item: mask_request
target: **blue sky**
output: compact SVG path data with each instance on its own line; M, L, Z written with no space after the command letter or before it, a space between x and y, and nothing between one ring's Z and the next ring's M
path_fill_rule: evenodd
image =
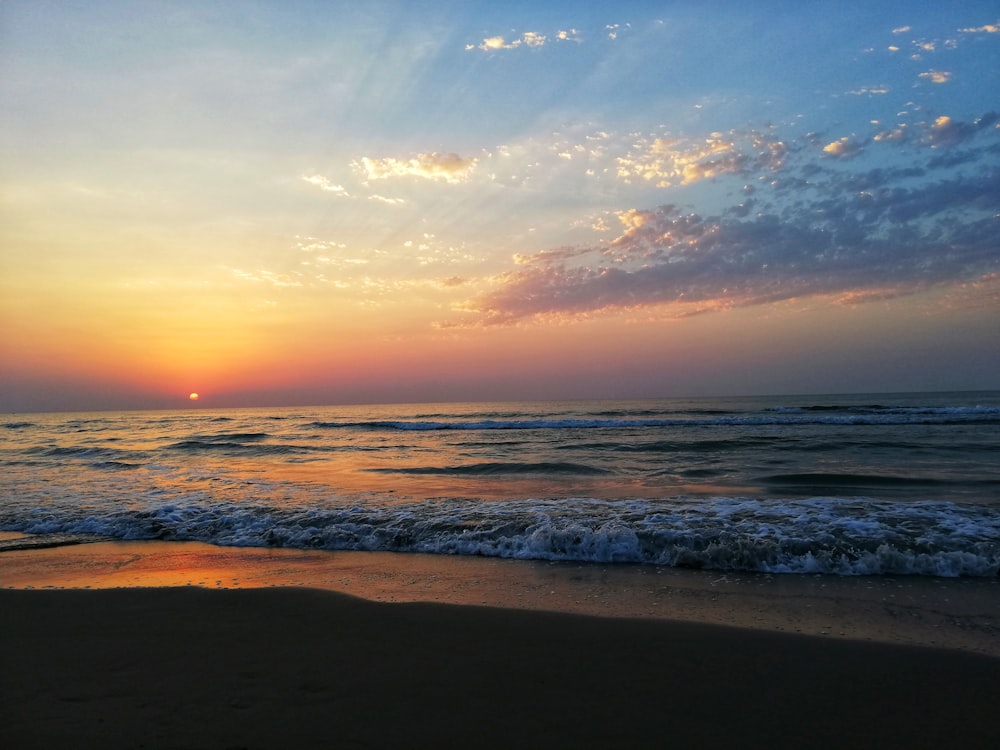
M1000 248L1000 14L995 3L629 3L12 2L0 9L0 140L3 168L0 376L6 409L165 405L189 389L217 395L216 404L675 395L687 393L1000 387Z

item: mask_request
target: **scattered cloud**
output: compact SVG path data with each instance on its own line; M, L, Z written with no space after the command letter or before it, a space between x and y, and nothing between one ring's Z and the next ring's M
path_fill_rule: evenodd
M785 144L760 131L740 132L732 131L726 134L716 132L702 139L678 137L658 137L651 141L639 139L629 153L616 159L618 176L626 182L636 179L652 182L659 187L688 185L725 174L739 174L758 166L766 166L771 169L779 168L785 153Z
M936 148L943 146L952 146L969 140L979 132L995 126L1000 116L995 112L991 112L971 122L963 122L955 120L949 116L940 116L924 131L923 142L927 145Z
M541 47L546 43L547 39L546 35L534 31L524 32L524 33L508 42L506 37L502 35L484 38L480 44L466 44L465 49L470 50L477 49L488 52L493 51L517 49L523 45L529 47ZM561 34L565 32L558 32Z
M957 29L960 33L1000 33L1000 19L994 24L985 24L984 26Z
M530 47L538 47L544 45L546 41L546 36L535 32L526 32L522 38L525 44Z
M906 25L895 28L891 30L893 34L899 34L909 32L912 26Z
M302 179L308 183L317 187L327 192L331 192L339 196L348 197L350 195L342 185L332 183L328 178L318 174L302 176Z
M919 78L930 80L932 83L939 84L948 83L952 77L952 73L947 71L932 70L919 74Z
M299 274L281 274L262 269L254 271L247 271L239 269L232 269L233 275L242 280L251 282L269 284L275 287L284 288L303 287L303 282Z
M827 156L842 158L852 158L862 151L862 145L853 137L845 136L824 146L823 151Z
M340 250L346 248L346 244L322 239L310 236L306 236L296 235L296 240L295 247L300 250L307 253L322 252L326 252L332 250Z
M555 34L555 38L560 41L573 41L578 43L582 41L582 35L580 31L574 28L567 30L560 30Z
M883 84L884 85L872 86L864 86L858 89L848 91L847 93L851 95L884 95L889 93L890 89L889 87Z
M906 123L902 123L896 128L889 130L882 131L873 136L873 141L880 142L893 143L891 142L901 143L907 139L909 131L909 127Z
M515 40L511 43L506 42L504 35L485 38L479 45L471 44L467 44L465 48L467 50L480 49L484 51L491 51L503 49L513 49L521 45L520 39Z
M621 24L615 23L613 24L607 24L605 27L608 39L613 40L617 39L621 33L631 30L631 24L627 23Z
M418 154L410 159L398 159L390 157L377 159L364 157L353 165L363 173L365 179L373 180L412 176L430 180L446 182L452 184L458 184L467 181L475 171L478 159L474 157L463 157L454 153L431 152Z
M598 311L655 308L655 314L679 317L715 310L817 296L856 305L996 277L1000 269L995 237L1000 234L1000 173L997 113L990 112L970 122L942 115L931 120L882 130L868 139L849 135L823 146L825 156L851 160L840 167L809 157L823 141L811 134L790 147L767 134L722 136L685 140L656 139L635 150L649 159L624 162L628 175L657 180L665 175L685 185L685 158L695 165L713 163L719 174L746 180L735 201L706 216L669 204L650 209L634 208L611 213L619 226L614 239L597 239L611 228L603 218L593 222L594 242L514 255L512 268L493 278L489 289L461 305L479 325L508 324L539 317L589 315ZM882 160L863 145L912 149L914 162L904 167L871 166ZM780 143L780 160L767 159L770 147Z
M512 38L508 42L508 37L504 35L498 35L484 38L479 44L469 43L464 46L467 51L476 50L487 52L506 50L512 50L522 47L534 48L541 47L552 41L570 41L582 44L584 38L582 30L574 28L560 29L551 33L544 33L537 31L528 31Z

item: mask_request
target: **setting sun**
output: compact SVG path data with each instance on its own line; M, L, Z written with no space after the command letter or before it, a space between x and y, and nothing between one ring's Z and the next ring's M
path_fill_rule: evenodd
M193 392L189 394L189 399L192 401L197 401L199 398L199 394L195 392Z

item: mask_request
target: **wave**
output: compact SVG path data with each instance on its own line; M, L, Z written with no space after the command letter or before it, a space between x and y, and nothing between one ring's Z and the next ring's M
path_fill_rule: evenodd
M605 563L636 563L730 571L855 575L996 576L1000 567L1000 519L992 508L941 501L901 502L820 498L787 501L720 497L702 500L689 498L617 501L591 499L498 501L453 500L298 509L240 503L168 504L153 509L127 510L118 505L102 515L87 515L77 506L39 508L35 518L4 521L0 511L0 527L28 533L92 533L123 539L197 540L220 545L408 552Z
M109 470L129 470L141 468L144 465L140 464L110 460L106 461L94 462L89 464L91 468Z
M122 456L122 450L111 448L103 448L87 446L60 446L58 447L28 449L27 453L35 453L47 457L60 458L64 457L83 458L116 457Z
M16 421L14 422L8 422L3 424L3 428L12 430L21 429L35 427L35 423L24 421Z
M618 442L614 441L594 443L586 443L574 442L570 444L552 446L557 450L592 450L615 453L713 453L759 447L801 450L794 439L769 436L742 436L729 439L661 440L646 442Z
M847 486L884 487L907 486L927 486L945 483L932 478L907 477L891 475L871 475L828 473L808 473L780 474L761 477L760 481L769 484L819 486L840 487Z
M817 404L813 405L770 407L763 411L785 414L791 414L817 412L822 413L870 414L883 415L954 416L1000 416L1000 407L975 405L971 406L893 406L878 404L869 404L865 405L849 404L842 405L832 404L827 405Z
M235 441L238 442L252 442L264 440L272 436L266 432L236 432L232 433L222 433L207 435L196 435L190 439L201 441L208 443L219 443Z
M594 467L567 462L515 462L511 463L493 462L483 462L474 464L439 467L430 466L391 468L374 468L366 470L375 473L421 475L452 475L485 476L528 474L567 475L606 475L614 472Z
M478 431L501 430L629 429L731 426L858 425L905 425L1000 424L1000 408L976 407L956 409L893 410L886 412L819 414L797 411L785 411L760 415L729 415L704 418L636 419L532 419L467 421L461 420L396 421L392 420L351 422L316 421L308 423L308 427L323 429L384 431Z
M255 437L249 443L222 439L192 439L180 441L166 446L166 450L190 453L213 452L251 456L260 456L302 454L327 453L340 449L336 447L295 444L262 444L255 442Z

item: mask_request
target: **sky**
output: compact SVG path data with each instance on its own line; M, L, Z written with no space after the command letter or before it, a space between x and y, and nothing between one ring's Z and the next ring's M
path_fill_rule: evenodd
M4 0L0 12L0 410L7 412L449 401L998 389L1000 384L1000 10L994 2L492 2L191 2L156 0Z

